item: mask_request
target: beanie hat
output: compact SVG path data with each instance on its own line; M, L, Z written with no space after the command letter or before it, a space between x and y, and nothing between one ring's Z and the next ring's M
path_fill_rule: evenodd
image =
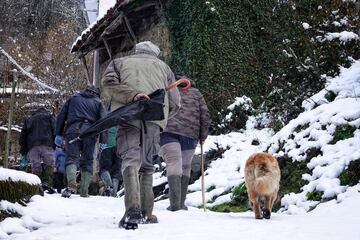
M159 56L160 52L160 51L159 47L154 44L150 41L144 41L137 44L136 43L135 49L135 53L147 53L152 55Z

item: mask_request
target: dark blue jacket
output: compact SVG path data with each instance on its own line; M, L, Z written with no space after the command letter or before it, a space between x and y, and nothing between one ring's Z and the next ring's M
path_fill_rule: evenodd
M40 108L34 112L31 116L24 121L24 124L19 138L20 152L22 155L26 155L33 147L43 145L51 147L54 147L55 130L54 123L54 119L51 115L45 108Z
M96 95L92 93L88 90L84 90L83 92L76 94L66 101L60 112L57 117L56 124L56 134L61 136L69 134L78 134L86 129L93 124L93 123L106 115L106 111L100 99ZM100 143L106 143L106 133L100 135Z

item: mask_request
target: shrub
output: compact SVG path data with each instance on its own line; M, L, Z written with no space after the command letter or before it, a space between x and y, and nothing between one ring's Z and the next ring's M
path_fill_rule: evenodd
M0 181L0 199L2 200L6 200L10 202L16 202L24 204L28 202L29 200L33 195L40 194L40 186L38 185L34 185L27 183L23 181L17 181L4 180Z

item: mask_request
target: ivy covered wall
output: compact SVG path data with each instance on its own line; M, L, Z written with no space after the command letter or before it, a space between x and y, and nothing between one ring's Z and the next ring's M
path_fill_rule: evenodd
M333 76L337 74L340 66L349 66L354 59L360 59L359 42L355 37L343 42L335 36L327 33L339 33L345 31L356 33L359 29L358 12L354 1L301 0L295 1L261 0L211 0L207 1L173 0L172 5L167 14L167 21L170 33L171 55L170 64L175 73L184 73L195 80L204 95L212 113L213 129L215 133L222 131L216 127L223 117L224 108L237 97L245 95L253 100L255 108L268 112L273 120L273 124L280 127L301 112L301 103L306 98L324 87L324 75ZM330 36L334 37L331 41Z

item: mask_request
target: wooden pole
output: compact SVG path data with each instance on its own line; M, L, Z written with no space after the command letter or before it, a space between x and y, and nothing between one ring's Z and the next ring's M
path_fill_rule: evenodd
M8 160L9 156L9 152L11 137L11 132L13 113L14 109L15 97L15 90L18 79L18 75L16 70L14 70L13 73L12 89L10 102L10 106L8 120L8 128L6 138L5 155L3 163L5 168L8 168L9 166L9 162Z
M202 194L202 203L204 211L206 211L205 200L205 192L204 175L204 158L203 147L203 143L201 140L200 144L201 148L201 178Z

